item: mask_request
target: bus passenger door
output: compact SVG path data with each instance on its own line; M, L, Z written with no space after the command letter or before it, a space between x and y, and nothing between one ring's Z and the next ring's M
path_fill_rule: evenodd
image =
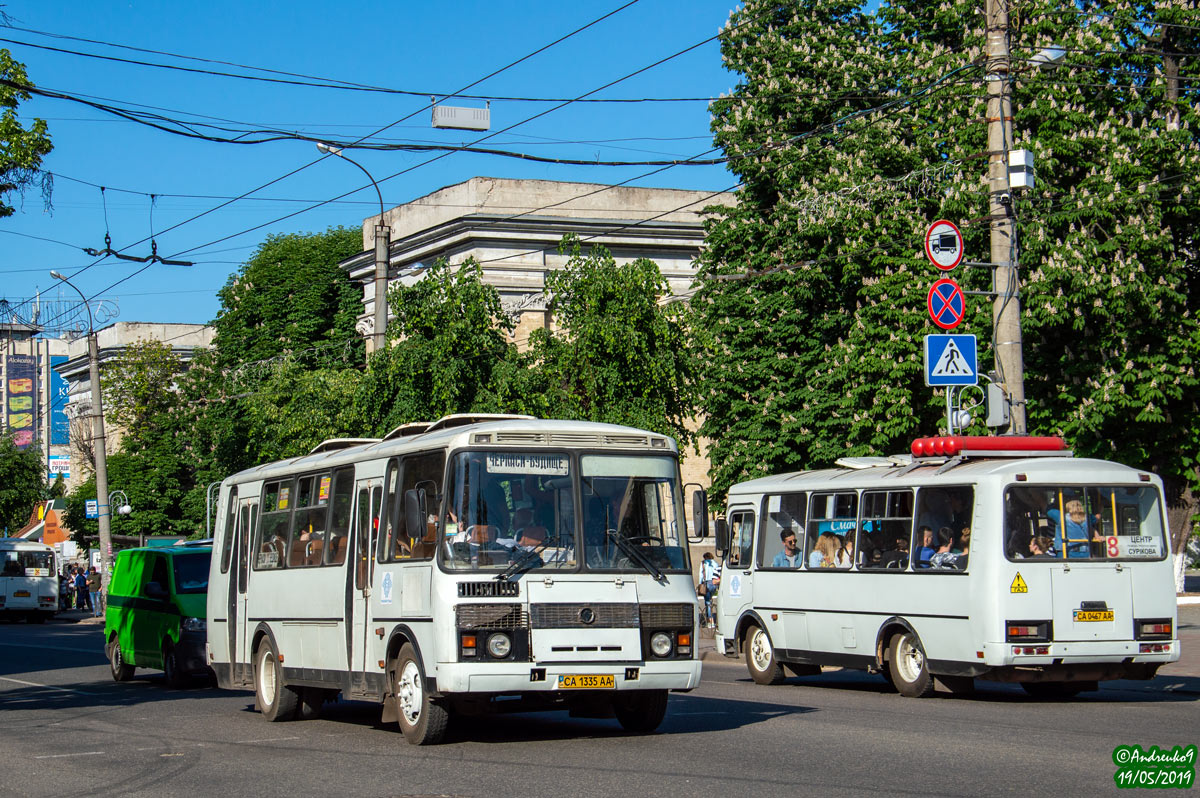
M743 612L752 607L754 596L753 548L756 528L754 510L751 506L730 507L729 518L730 548L723 563L717 605L718 636L729 638L735 634L737 622Z
M347 573L348 611L347 626L348 660L351 672L351 685L354 692L369 692L367 674L377 672L370 667L369 652L371 629L371 589L382 499L382 479L358 480L355 492L356 497L353 550L354 555Z
M231 664L231 678L234 683L245 683L251 680L250 654L247 650L247 593L250 559L249 549L252 539L252 527L257 521L258 499L251 499L241 503L238 511L231 570L228 586L229 594L229 653Z

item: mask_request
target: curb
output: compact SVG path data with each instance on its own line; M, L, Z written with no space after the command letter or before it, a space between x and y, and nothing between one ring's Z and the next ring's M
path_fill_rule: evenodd
M1200 596L1181 596L1177 598L1177 605L1181 606L1190 605L1200 605Z

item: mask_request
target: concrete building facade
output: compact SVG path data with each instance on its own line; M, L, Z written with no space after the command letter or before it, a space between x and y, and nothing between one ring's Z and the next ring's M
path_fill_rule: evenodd
M70 427L70 478L66 481L69 491L92 474L92 467L85 454L91 441L92 388L89 373L88 346L86 335L70 340L66 348L67 359L56 366L56 371L66 380L66 406ZM121 356L131 344L151 340L169 344L174 354L186 362L192 358L197 350L211 347L215 331L209 325L167 323L117 322L96 331L100 366ZM109 409L105 406L106 451L111 455L119 446L122 431L110 421Z

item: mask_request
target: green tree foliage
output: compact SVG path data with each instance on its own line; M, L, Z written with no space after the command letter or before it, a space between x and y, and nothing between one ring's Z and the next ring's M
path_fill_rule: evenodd
M472 260L453 268L441 260L412 286L399 285L389 292L389 302L394 318L389 322L388 337L395 344L373 355L353 401L363 434L382 435L399 424L422 420L432 420L448 414L481 411L497 366L515 355L515 348L506 340L513 323L503 311L496 288L483 282L481 267Z
M10 435L0 435L0 530L6 530L9 535L15 534L28 520L35 504L44 497L45 486L43 474L44 465L36 445L22 450L18 448Z
M177 401L175 386L177 377L185 370L181 358L175 354L168 343L152 340L144 340L128 345L118 357L103 366L101 377L106 418L123 431L125 440L136 450L144 446L146 437L153 436L156 417L172 408Z
M30 86L24 66L12 58L8 49L0 49L0 78L6 82L0 86L0 108L4 109L0 117L0 218L14 214L14 209L7 201L12 191L20 192L34 184L40 184L44 200L48 205L51 184L49 177L40 171L42 159L51 151L52 147L45 120L37 119L27 128L20 123L16 109L20 102L31 98L30 94L14 86Z
M903 452L912 437L934 433L944 415L944 397L923 385L922 337L936 331L924 307L929 286L941 275L922 256L922 231L938 217L958 221L966 239L966 260L988 261L983 5L977 2L885 2L872 12L866 3L810 0L789 4L750 0L733 15L721 38L724 64L741 78L733 93L712 105L714 135L743 184L738 203L710 226L695 307L712 344L703 433L712 440L714 494L748 476L827 464L840 455ZM1029 427L1033 434L1064 434L1076 450L1156 469L1178 491L1196 483L1197 407L1196 241L1200 70L1194 57L1180 58L1180 99L1168 99L1157 14L1196 20L1195 0L1169 4L1032 1L1013 12L1014 145L1036 153L1038 187L1017 197ZM957 331L979 335L981 370L992 369L991 302L969 296L967 320ZM1069 48L1064 65L1037 69L1027 59L1050 44ZM955 277L967 289L990 290L989 269L961 267ZM1170 27L1170 49L1196 54L1195 30Z
M645 258L619 265L608 251L599 245L585 252L578 239L567 237L560 248L571 255L565 268L548 273L545 286L552 299L554 330L539 329L530 336L529 366L518 369L520 390L508 390L511 395L524 395L524 406L554 417L622 424L663 432L687 444L694 434L686 425L695 412L696 360L689 341L686 302L662 304L669 296L668 285L654 262Z
M349 228L333 228L323 233L271 235L218 293L222 306L214 323L218 368L229 370L286 354L311 368L362 361L363 340L355 331L355 321L361 310L361 292L337 264L362 250L361 231Z

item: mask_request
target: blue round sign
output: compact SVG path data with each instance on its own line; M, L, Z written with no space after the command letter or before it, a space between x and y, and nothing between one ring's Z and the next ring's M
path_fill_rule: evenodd
M965 299L961 289L956 282L945 277L935 282L929 292L927 300L928 309L933 322L942 329L952 329L961 323L965 314Z

